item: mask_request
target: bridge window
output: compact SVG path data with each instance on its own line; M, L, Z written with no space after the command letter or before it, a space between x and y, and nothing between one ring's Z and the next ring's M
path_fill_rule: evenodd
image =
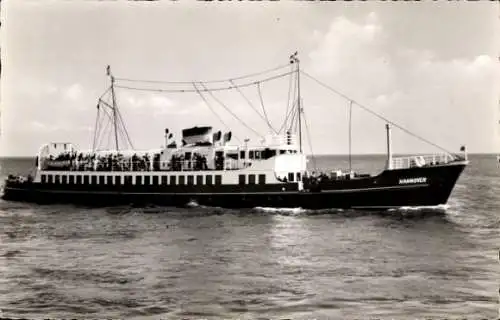
M167 185L168 183L168 176L161 176L161 184L163 185Z
M144 185L150 185L151 183L151 177L149 176L144 176Z
M115 185L120 185L122 184L121 180L121 176L115 176Z
M253 184L251 185L255 184L256 180L255 174L249 174L248 179L248 184Z
M222 183L222 176L220 175L215 175L215 185L221 185Z
M187 184L189 185L193 185L194 183L194 176L190 175L188 175L187 178Z
M75 185L75 176L71 175L69 177L69 184L73 185L74 183Z
M45 174L41 175L41 183L46 183L47 177L47 175L43 175Z
M152 177L152 184L154 185L158 185L159 177L155 175L155 176Z
M241 174L240 176L239 174L239 183L240 185L244 185L245 183L245 175Z
M206 178L206 185L212 185L212 175L207 175Z
M81 175L77 175L76 178L76 184L82 184L82 176Z
M51 184L53 183L53 175L48 175L47 180L48 178L48 183Z
M95 184L93 185L97 184L97 176L92 175L91 178L91 184Z
M202 175L198 175L197 177L196 184L199 185L203 185L203 177Z
M258 179L259 179L258 183L261 184L265 184L266 182L266 175L264 174L259 174Z
M288 173L288 182L293 182L294 180L294 173Z
M170 176L170 185L176 185L176 176Z
M185 176L179 176L179 185L184 185L185 183Z
M245 151L240 151L240 159L245 159Z
M111 185L113 184L113 176L107 176L107 180L106 184Z
M138 185L142 185L142 176L139 176L139 175L135 177L135 184Z
M68 176L64 175L62 177L62 184L67 184L67 177Z
M104 185L105 183L105 176L99 176L99 184L100 184Z
M252 150L250 151L249 152L249 159L254 159L254 151Z
M59 175L55 175L55 184L60 184L60 176Z
M301 174L299 171L296 175L297 179L297 181L301 181Z
M88 185L89 183L90 178L88 177L90 176L86 175L84 177L83 175L83 180L85 185Z

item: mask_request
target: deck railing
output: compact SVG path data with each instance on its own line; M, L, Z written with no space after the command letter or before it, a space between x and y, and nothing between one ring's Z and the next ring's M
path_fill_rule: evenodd
M429 155L420 155L400 157L392 157L392 169L403 169L415 167L432 166L444 164L454 161L456 159L453 155L447 154L433 154Z

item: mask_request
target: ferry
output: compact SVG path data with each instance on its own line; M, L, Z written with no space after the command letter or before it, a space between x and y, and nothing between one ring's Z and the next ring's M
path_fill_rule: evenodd
M140 150L133 148L120 148L118 134L122 133L130 141L115 99L116 80L108 66L107 71L111 84L107 91L111 96L111 102L107 102L101 97L97 106L98 117L104 115L109 116L114 134L114 149L102 150L98 148L98 141L103 128L96 122L93 147L88 150L81 150L69 142L53 142L43 145L37 154L34 174L23 176L9 175L4 184L3 200L41 203L66 203L103 206L132 204L139 205L184 206L194 203L201 205L228 208L242 208L265 207L314 209L386 209L417 206L433 206L446 204L455 185L468 162L465 147L461 147L461 154L448 153L397 157L391 153L391 128L398 124L386 123L387 156L385 168L375 175L359 173L349 169L333 169L326 172L318 173L308 170L308 159L302 148L303 109L301 105L300 86L300 62L296 53L290 57L290 71L284 75L293 75L298 89L290 114L295 123L282 130L266 136L258 143L232 143L232 132L219 130L210 125L189 127L181 131L179 141L171 130L166 128L164 133L165 145L156 150ZM193 83L194 91L200 95L224 88L209 89L206 85ZM228 89L238 89L238 85L232 82Z

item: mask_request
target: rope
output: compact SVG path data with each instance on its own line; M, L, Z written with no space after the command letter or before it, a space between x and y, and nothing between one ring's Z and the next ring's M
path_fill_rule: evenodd
M215 97L211 91L207 91L217 103L218 103L230 113L233 117L239 121L247 128L252 131L258 136L262 138L263 138L263 136L257 132L257 131L250 127L242 120L237 116L226 106L218 99ZM205 88L206 88L203 83L199 83Z
M404 132L420 140L441 150L452 156L454 155L451 152L440 146L418 135L399 125L379 114L373 111L367 107L352 99L348 97L344 94L338 91L318 80L313 77L304 71L300 71L305 75L317 83L326 88L345 99L357 105L361 108L369 113L390 124L398 128Z
M194 82L192 81L169 81L147 80L142 80L122 78L115 78L116 81L133 82L153 83L174 84L191 84ZM274 68L259 72L245 75L234 78L232 78L232 80L238 80L252 77L267 73L269 73L286 67L290 65L288 64L284 65L282 65ZM194 81L200 83L202 82L205 83L222 83L230 81L231 79L226 79L225 80L221 80L199 81Z
M292 73L293 72L287 72L281 74L263 79L259 81L255 81L239 85L227 87L221 87L209 89L206 88L198 91L204 92L223 91L235 89L237 87L241 88L250 86L284 77ZM171 92L169 93L175 92L179 93L196 92L196 90L188 89L158 89L144 88L124 86L120 85L116 85L115 88L127 89L132 90L142 91L161 92ZM198 82L201 83L203 82Z
M265 118L266 121L269 127L270 128L276 133L277 133L271 125L265 109L262 96L260 85L260 84L261 83L257 84L258 91L261 104Z

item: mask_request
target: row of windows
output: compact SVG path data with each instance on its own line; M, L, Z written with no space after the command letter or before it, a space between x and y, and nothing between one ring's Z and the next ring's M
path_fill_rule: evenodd
M239 184L242 185L247 184L245 183L252 184L256 184L256 175L254 174L249 174L248 176L246 175L242 174L240 175L239 176ZM259 174L258 177L258 184L265 184L266 182L266 176L263 174ZM248 181L246 178L248 177Z
M57 175L43 174L41 177L41 182L51 184L96 184L119 185L123 184L128 185L133 185L133 176L117 176L91 175L93 176L85 175ZM135 176L135 185L157 185L160 183L163 185L194 185L195 179L197 185L222 185L222 175L217 175L213 176L209 175L204 176L200 175L195 176L191 175L185 176L139 176Z

